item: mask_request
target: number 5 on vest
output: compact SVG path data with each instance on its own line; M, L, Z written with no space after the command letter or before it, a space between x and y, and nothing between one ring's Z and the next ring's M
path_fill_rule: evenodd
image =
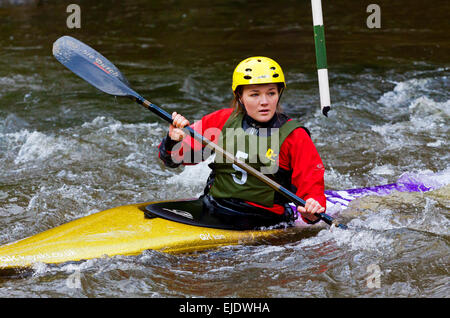
M247 172L244 170L238 167L237 165L233 164L232 166L234 169L242 174L240 179L233 173L232 175L234 182L240 185L245 184L245 183L247 180ZM248 154L244 152L238 150L235 156L238 159L242 159L244 160L248 158Z

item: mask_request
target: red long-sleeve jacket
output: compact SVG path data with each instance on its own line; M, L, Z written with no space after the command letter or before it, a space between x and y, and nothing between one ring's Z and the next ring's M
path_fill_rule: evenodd
M326 198L324 192L324 166L320 157L308 133L303 128L297 128L285 139L281 146L279 156L279 167L292 172L291 181L294 186L297 190L296 195L305 200L312 198L319 202L321 206L326 207ZM220 131L232 113L233 108L229 108L219 110L210 114L206 115L200 120L191 125L194 130L203 135L213 142L217 143ZM173 158L178 158L174 161L187 165L193 163L182 161L185 154L184 150L189 149L197 153L203 149L201 143L188 136L183 141L183 146L177 148L172 151L165 151ZM276 204L271 208L264 207L251 202L247 202L278 214L284 213L284 207ZM164 160L161 156L161 144L160 147L160 158Z

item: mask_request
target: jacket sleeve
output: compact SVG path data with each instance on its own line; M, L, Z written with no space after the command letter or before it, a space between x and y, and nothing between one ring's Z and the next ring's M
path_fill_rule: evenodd
M171 168L175 168L179 166L182 162L175 162L173 156L172 158L173 149L178 142L171 140L171 139L168 134L163 138L158 148L159 150L159 157L167 167Z
M204 145L200 142L189 136L187 136L180 142L175 142L167 135L162 141L159 146L159 157L167 167L174 168L182 165L193 165L198 163L207 159L211 153L205 149ZM229 108L220 110L204 116L202 119L189 126L193 129L201 134L206 138L216 143L219 139L222 128L233 110Z
M321 206L326 208L326 199L324 191L324 175L325 169L319 154L308 133L303 128L297 128L285 139L280 150L280 159L279 163L281 167L292 171L292 184L297 188L296 195L305 200L312 198L319 202Z

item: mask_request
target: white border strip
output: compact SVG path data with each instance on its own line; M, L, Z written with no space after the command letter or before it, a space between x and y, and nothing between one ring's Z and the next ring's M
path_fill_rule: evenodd
M323 107L327 106L331 106L330 97L329 85L328 78L328 70L326 69L318 69L319 90L321 105Z
M314 26L323 25L323 21L322 10L321 0L311 0L312 11L313 17L313 24Z

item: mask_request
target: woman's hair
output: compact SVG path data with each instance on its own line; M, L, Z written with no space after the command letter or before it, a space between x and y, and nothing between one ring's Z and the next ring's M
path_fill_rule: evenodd
M234 109L232 113L234 117L241 113L245 114L246 110L245 110L244 106L239 100L242 95L244 86L241 85L237 87L235 91L234 98L231 100L230 107ZM276 111L277 114L282 113L282 108L280 104L281 94L284 88L283 83L276 83L278 87L279 96L280 98L277 104Z

